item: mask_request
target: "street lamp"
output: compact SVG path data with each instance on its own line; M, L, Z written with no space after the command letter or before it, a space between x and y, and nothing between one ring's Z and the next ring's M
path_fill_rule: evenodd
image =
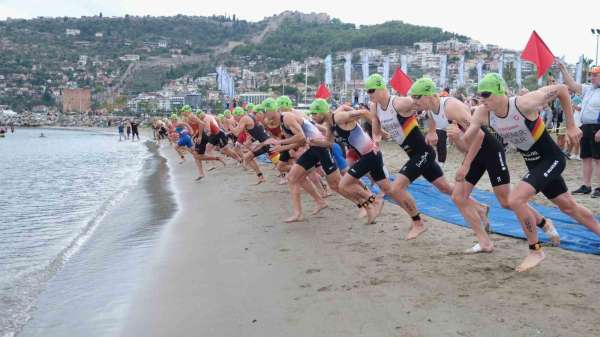
M596 50L595 66L598 66L598 48L600 37L600 29L596 29L592 28L591 29L592 34L596 36L597 39Z

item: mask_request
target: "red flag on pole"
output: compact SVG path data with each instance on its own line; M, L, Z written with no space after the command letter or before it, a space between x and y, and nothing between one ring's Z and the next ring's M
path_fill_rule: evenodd
M408 75L404 73L400 67L397 67L390 81L390 85L398 92L403 95L406 95L412 85L412 79Z
M522 59L530 61L537 65L537 72L538 78L542 77L547 70L551 67L554 62L554 55L547 46L537 33L536 31L533 31L531 36L526 46L521 55Z
M321 83L316 92L315 97L318 98L326 99L330 97L331 95L327 87L324 83Z

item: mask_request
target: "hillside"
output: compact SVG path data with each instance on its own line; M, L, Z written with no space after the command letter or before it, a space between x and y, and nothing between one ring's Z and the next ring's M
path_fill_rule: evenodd
M216 64L240 65L258 70L271 70L295 60L300 61L310 56L324 57L327 53L364 47L378 48L410 46L417 41L441 41L454 37L463 41L466 37L444 31L438 28L412 25L397 21L368 26L358 26L331 18L325 14L307 14L295 12L285 12L255 23L224 16L201 17L180 15L172 17L107 17L99 16L76 18L38 18L30 20L0 20L0 105L9 105L18 111L40 104L50 105L61 87L70 86L91 87L97 102L108 100L119 94L134 94L141 91L156 90L167 80L188 73L196 77L212 72ZM122 57L132 54L133 60Z

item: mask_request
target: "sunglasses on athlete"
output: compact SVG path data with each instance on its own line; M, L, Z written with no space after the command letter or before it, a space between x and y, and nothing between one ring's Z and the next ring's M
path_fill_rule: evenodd
M412 99L417 100L421 99L423 95L412 95L411 97Z
M482 92L478 95L482 98L488 98L493 94L490 92Z
M375 89L368 89L367 92L369 94L373 94L375 91Z

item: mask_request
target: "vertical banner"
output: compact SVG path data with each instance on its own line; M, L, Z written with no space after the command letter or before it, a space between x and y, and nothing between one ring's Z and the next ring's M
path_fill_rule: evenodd
M389 56L385 56L384 58L383 67L383 74L384 82L387 84L389 81L389 69L390 61Z
M582 69L583 65L584 57L585 56L581 55L576 66L575 75L575 81L579 84L581 84L582 80Z
M522 87L522 62L519 56L514 60L516 70L515 79L519 89L523 88Z
M537 83L538 87L538 88L543 86L543 76L540 76L538 79Z
M401 67L402 71L406 74L408 74L408 68L407 55L401 55Z
M352 63L351 65L352 59L352 55L351 53L347 53L345 56L345 62L344 66L345 76L345 83L347 83L347 84L351 82L351 75Z
M561 73L559 70L558 75L559 73L557 81L559 84L563 84L564 82L564 78L562 72ZM563 56L560 58L562 63L564 64L564 59L565 57Z
M446 87L447 77L447 55L440 55L440 77L439 84L440 88L444 88Z
M478 82L480 82L482 80L483 76L483 67L484 63L482 59L479 59L476 68L477 66L477 70Z
M363 81L366 81L369 76L369 56L367 52L368 51L363 51L362 54L362 65Z
M329 55L325 58L324 62L325 68L325 76L324 80L327 86L331 87L333 81L332 76L332 57L333 56Z
M464 59L465 61L464 53L462 56L461 54L459 58L458 75L458 83L459 87L464 87L465 83L464 72Z
M501 78L503 78L504 64L504 54L501 54L498 63L498 74L499 74Z

